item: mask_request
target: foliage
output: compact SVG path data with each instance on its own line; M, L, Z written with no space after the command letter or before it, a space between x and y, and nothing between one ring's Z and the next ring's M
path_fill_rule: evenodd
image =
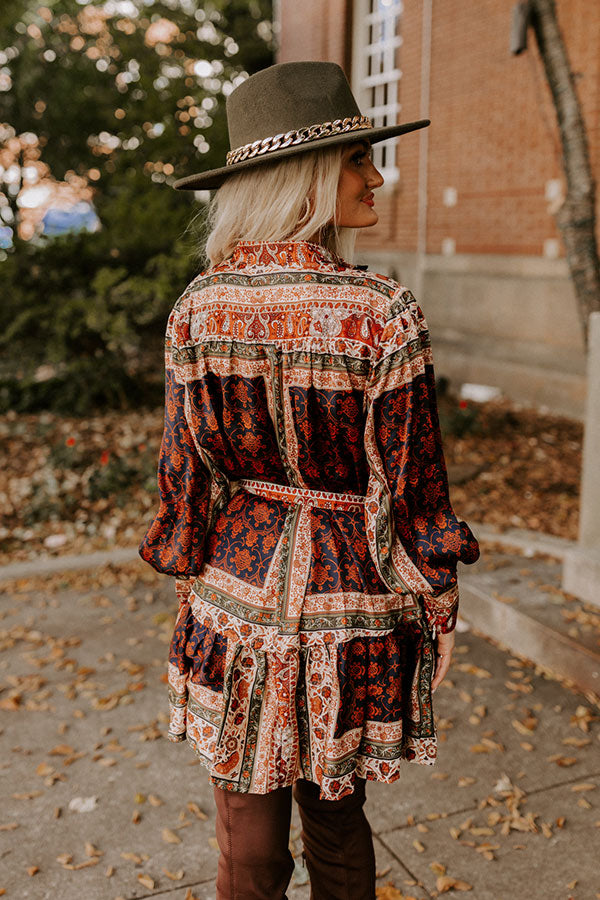
M239 80L273 62L269 0L213 0L200 6L191 0L108 0L104 4L73 0L55 0L44 7L32 0L8 0L0 13L0 216L13 233L13 244L0 264L0 409L34 410L46 408L83 414L96 407L125 406L156 400L160 382L160 347L169 308L199 266L195 235L187 226L193 214L193 195L169 190L174 180L199 169L221 165L228 146L224 102ZM90 193L103 228L99 232L26 240L27 211L18 202L26 187L58 180Z
M58 237L41 245L24 244L0 266L0 292L4 300L0 308L0 343L4 357L0 382L0 410L32 411L47 408L78 414L100 407L125 407L145 402L158 402L162 391L160 359L164 326L178 286L183 286L193 274L194 264L186 242L176 240L170 253L156 252L145 260L135 258L140 248L124 249L112 263L104 251L109 233Z

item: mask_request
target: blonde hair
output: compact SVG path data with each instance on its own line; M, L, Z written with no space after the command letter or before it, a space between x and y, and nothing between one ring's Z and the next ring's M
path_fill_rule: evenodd
M343 144L328 148L299 154L275 163L267 164L230 176L214 195L209 205L203 230L206 234L205 254L211 265L217 265L230 257L238 241L318 240L325 248L348 261L352 261L357 229L337 227L337 190L342 166Z

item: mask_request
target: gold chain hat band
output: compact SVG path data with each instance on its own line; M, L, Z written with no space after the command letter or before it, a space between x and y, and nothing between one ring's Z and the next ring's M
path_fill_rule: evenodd
M371 118L359 115L304 127L298 130L293 130L247 144L227 152L226 162L227 166L261 155L290 146L298 145L324 137L347 132L369 129L373 127Z

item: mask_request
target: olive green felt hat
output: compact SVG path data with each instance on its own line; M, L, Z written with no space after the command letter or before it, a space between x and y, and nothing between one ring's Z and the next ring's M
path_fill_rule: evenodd
M364 139L374 143L425 127L430 124L428 119L401 124L374 127L370 119L361 114L342 68L335 63L310 61L277 64L262 70L245 80L227 97L226 108L231 151L227 154L226 166L185 177L175 182L174 187L179 190L215 189L219 187L229 176L265 163L272 162L307 151Z

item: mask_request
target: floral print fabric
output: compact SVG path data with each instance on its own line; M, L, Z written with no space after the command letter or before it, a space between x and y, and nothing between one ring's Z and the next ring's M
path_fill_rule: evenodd
M458 600L456 565L477 559L477 542L450 506L435 400L434 378L426 323L411 293L389 278L353 267L313 243L287 242L239 243L230 259L198 276L177 301L167 327L165 427L159 462L160 507L140 547L141 556L159 571L175 576L180 606L170 652L171 739L188 739L220 787L263 794L304 777L319 784L322 796L333 799L352 791L355 777L393 781L403 759L432 764L437 753L430 692L435 631L454 627Z

